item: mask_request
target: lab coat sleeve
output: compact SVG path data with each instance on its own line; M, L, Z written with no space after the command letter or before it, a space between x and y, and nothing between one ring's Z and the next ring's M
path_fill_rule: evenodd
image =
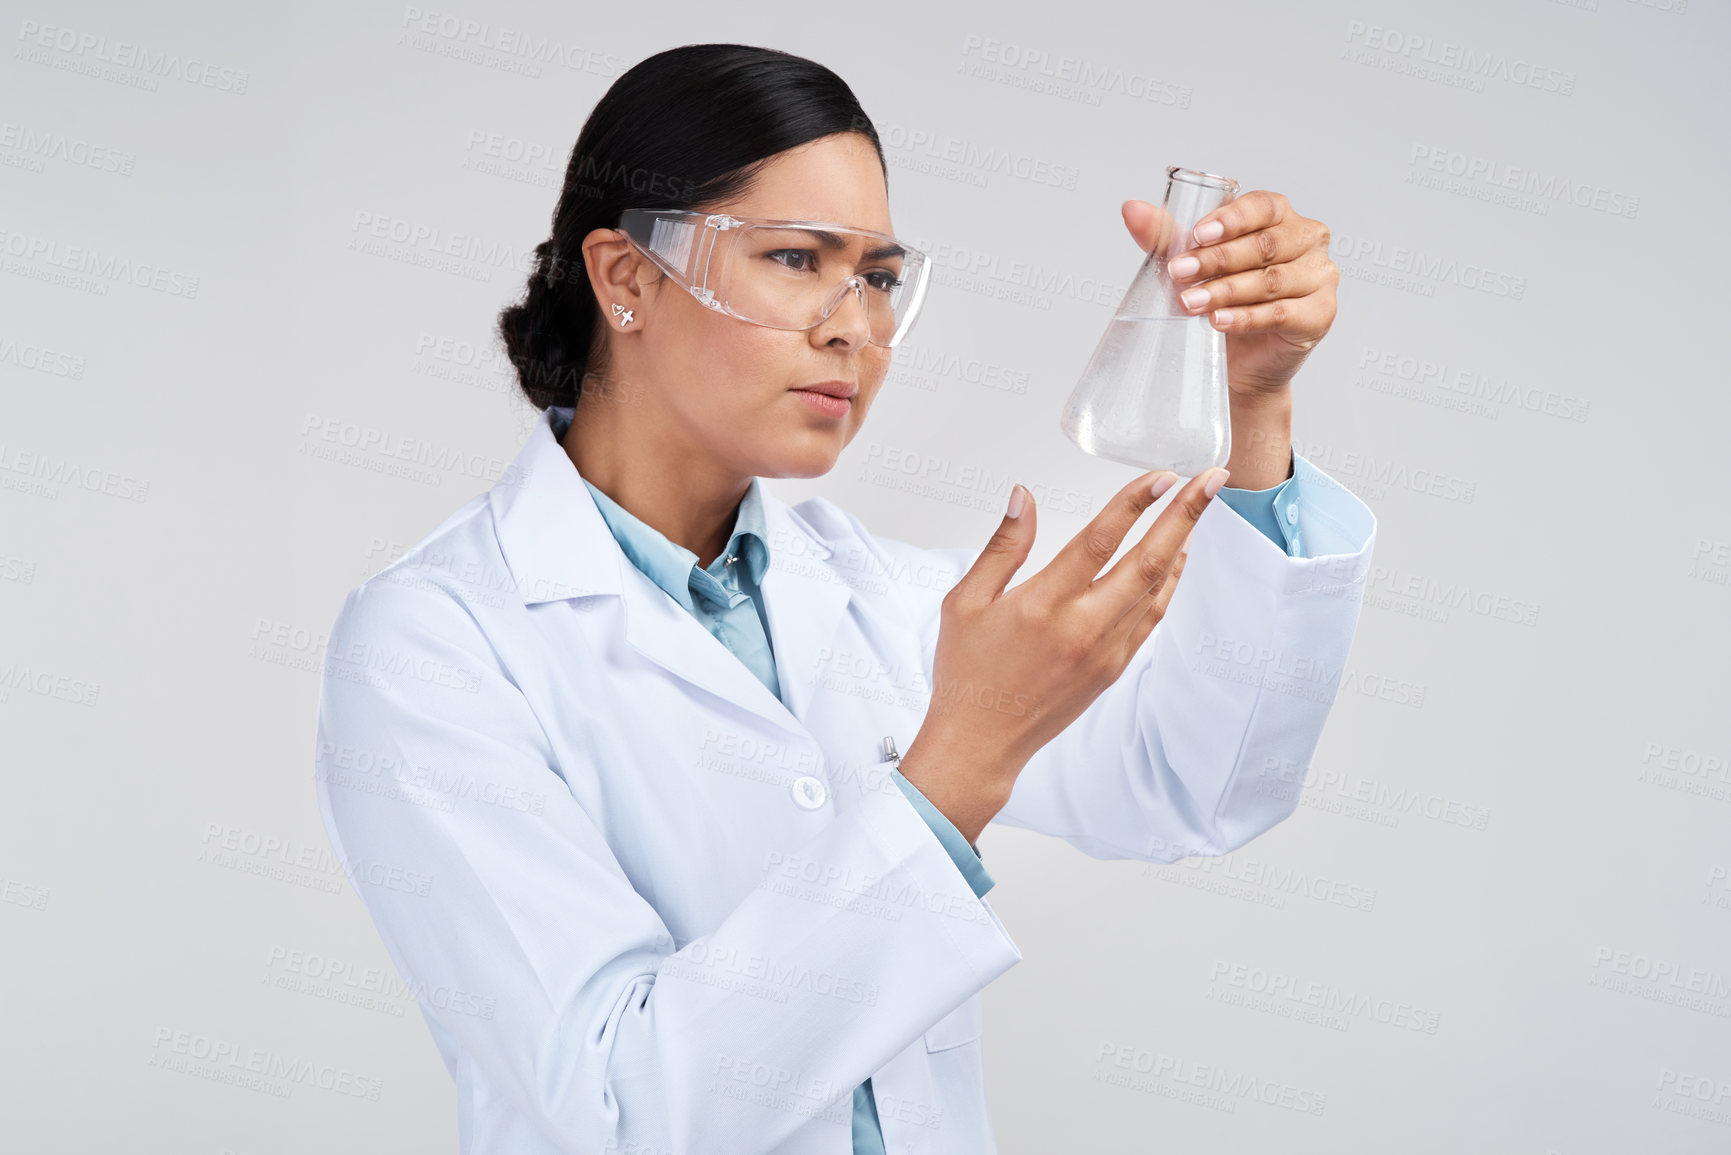
M492 650L471 608L448 590L375 578L349 594L332 629L317 725L316 791L329 839L449 1063L476 1064L490 1092L509 1096L558 1149L575 1153L620 1150L739 1155L770 1151L813 1117L834 1113L845 1127L854 1087L1022 957L990 907L972 895L948 852L902 792L872 792L809 841L774 859L761 881L711 932L677 945L655 910L632 886L597 819L565 784L570 775L595 775L594 765L554 765L555 756L531 706ZM758 966L813 981L776 983L775 1000L733 990L733 978ZM955 895L947 905L874 902L860 890L875 884L888 891ZM875 998L843 999L818 978L845 976Z
M1334 699L1356 629L1375 538L1376 518L1361 500L1296 453L1293 473L1301 486L1300 529L1310 557L1293 557L1222 502L1210 503L1189 537L1187 565L1163 618L1116 682L1025 765L995 822L1058 836L1093 857L1170 862L1190 855L1225 855L1291 814ZM920 618L928 686L942 595L979 555L978 549L922 550L880 538ZM912 576L940 572L954 575L940 584Z

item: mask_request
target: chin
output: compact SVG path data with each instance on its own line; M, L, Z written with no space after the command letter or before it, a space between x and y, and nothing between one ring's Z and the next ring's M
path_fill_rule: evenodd
M760 476L795 479L804 479L820 477L828 473L834 468L837 459L836 455L814 455L779 460L773 472L761 472Z
M767 444L758 438L756 476L786 478L814 478L823 476L833 470L842 453L858 433L863 421L856 415L842 421L816 424L802 416L797 422L780 422L783 431ZM804 404L793 398L795 404Z
M834 468L846 442L835 438L819 438L808 436L795 438L768 454L757 475L782 478L815 478L825 475Z

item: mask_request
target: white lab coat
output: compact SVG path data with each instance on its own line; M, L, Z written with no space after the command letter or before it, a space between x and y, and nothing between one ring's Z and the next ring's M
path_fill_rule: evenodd
M941 598L979 550L920 548L870 534L858 519L822 497L791 506L764 492L771 564L762 585L785 706L711 634L625 558L543 414L511 468L401 558L348 594L331 632L317 733L317 793L325 826L456 1082L460 1146L465 1155L620 1152L641 1155L850 1155L851 1090L871 1076L887 1151L968 1155L995 1152L983 1083L980 991L1022 956L989 902L977 898L932 830L888 776L884 738L906 751L922 721ZM1232 850L1292 813L1354 635L1376 521L1360 501L1299 457L1307 559L1291 558L1232 510L1212 502L1191 535L1187 568L1164 619L1117 682L1026 766L997 822L1058 836L1091 856L1160 862Z

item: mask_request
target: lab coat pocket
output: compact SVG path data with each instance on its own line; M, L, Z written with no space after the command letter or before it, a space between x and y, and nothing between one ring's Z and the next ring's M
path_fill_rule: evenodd
M982 1031L982 1012L980 996L977 992L925 1032L925 1044L928 1052L942 1051L976 1041L980 1038Z

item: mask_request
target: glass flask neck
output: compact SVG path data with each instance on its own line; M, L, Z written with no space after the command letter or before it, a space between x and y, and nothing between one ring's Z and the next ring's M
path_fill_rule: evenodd
M1161 256L1169 259L1195 246L1193 230L1201 218L1235 197L1240 189L1238 183L1228 178L1192 169L1173 166L1168 168L1168 182L1163 207L1173 221L1173 229Z

